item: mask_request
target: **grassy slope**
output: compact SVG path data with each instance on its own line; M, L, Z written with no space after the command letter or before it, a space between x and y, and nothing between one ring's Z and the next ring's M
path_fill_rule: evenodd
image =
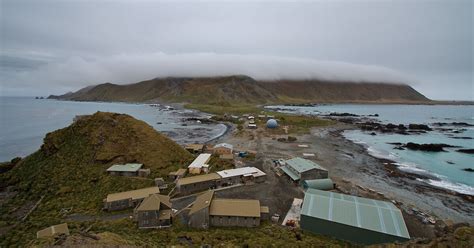
M136 227L136 223L130 220L120 220L116 221L102 222L75 223L69 224L72 231L83 229L93 224L91 231L97 233L115 234L114 241L108 241L107 244L136 246L141 247L157 247L172 246L183 247L209 245L213 247L288 247L289 244L292 247L349 247L351 244L319 235L315 235L297 230L293 230L273 224L267 222L256 228L211 228L207 230L190 229L179 223L179 220L175 220L173 226L168 229L151 229L141 230ZM35 240L30 244L35 245L46 245L51 243L51 240ZM101 243L89 239L86 246L90 246ZM74 245L74 243L69 243L69 245Z
M392 103L397 102L428 103L428 99L408 85L403 85L375 83L363 83L333 82L313 80L305 81L292 81L288 80L272 81L258 81L246 76L229 76L225 77L197 78L160 78L127 85L102 84L95 87L89 87L72 94L64 95L61 99L88 101L112 101L143 102L159 100L169 102L183 102L197 104L211 104L215 105L238 104L268 104L291 103L326 102L381 102Z
M110 193L146 187L155 185L152 178L165 175L170 171L183 166L192 160L192 155L174 142L157 132L150 126L127 115L107 113L97 113L92 116L80 120L68 127L48 134L41 149L27 157L14 168L8 172L0 175L0 181L8 185L14 185L20 193L0 209L2 223L16 223L17 219L12 215L17 207L30 202L35 202L42 196L46 196L39 206L26 221L8 234L0 245L2 247L29 239L33 239L36 231L49 225L61 222L60 209L73 207L74 213L91 214L101 214L102 202L106 195ZM110 165L116 162L135 162L143 162L146 168L151 168L152 174L149 179L109 176L104 172Z

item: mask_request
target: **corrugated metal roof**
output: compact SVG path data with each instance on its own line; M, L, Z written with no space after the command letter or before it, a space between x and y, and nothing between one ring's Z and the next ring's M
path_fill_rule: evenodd
M260 204L259 200L237 199L213 199L210 206L209 214L213 216L229 216L250 217L260 217Z
M203 144L187 144L186 146L185 144L185 149L200 150L202 150L204 146Z
M283 167L280 167L283 172L289 176L290 176L291 179L295 181L300 179L301 178L285 166L281 166Z
M37 238L47 237L52 236L56 234L60 234L65 233L63 234L70 235L67 223L61 223L63 224L54 225L43 229L37 232Z
M311 216L312 217L322 219L373 231L406 238L410 238L409 234L404 221L401 211L390 202L375 200L319 190L313 189L308 189L305 194L301 215Z
M191 208L189 215L191 215L200 210L209 206L212 200L214 192L213 190L209 190L202 194L198 195Z
M170 197L168 196L156 194L152 194L144 199L141 203L137 209L137 211L145 211L160 210L160 204L163 204L170 208L171 208Z
M144 164L134 163L126 163L128 164L118 165L120 164L114 165L113 165L107 169L107 172L135 172L139 170L143 165Z
M243 167L241 168L231 169L219 171L216 173L218 174L223 178L233 177L238 176L246 175L249 174L255 177L267 175L264 172L255 167Z
M156 194L160 193L159 188L157 187L148 187L150 188L146 188L135 190L116 193L115 193L107 195L107 197L106 201L109 202L121 200L132 199L139 199L147 197L152 194Z
M200 154L188 167L189 168L201 168L210 160L211 154L207 153L202 153L204 154Z
M314 162L309 160L298 157L296 157L285 161L288 167L289 166L300 173L303 172L310 170L315 168L321 170L326 170L325 168Z
M208 174L200 175L196 176L186 177L178 179L177 184L179 185L183 185L195 183L208 181L220 179L221 177L216 173L210 173Z

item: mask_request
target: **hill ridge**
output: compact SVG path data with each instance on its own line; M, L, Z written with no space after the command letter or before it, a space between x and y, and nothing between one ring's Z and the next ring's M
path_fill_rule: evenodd
M343 103L360 102L390 102L425 103L431 101L410 86L405 84L372 83L362 82L343 82L316 80L291 80L259 81L244 75L236 75L232 76L212 77L174 77L156 78L131 84L121 85L109 83L86 87L75 92L57 96L50 96L49 99L56 99L82 101L112 101L135 102L150 102L154 101L207 104L240 103L263 104L306 103L330 103L339 102Z

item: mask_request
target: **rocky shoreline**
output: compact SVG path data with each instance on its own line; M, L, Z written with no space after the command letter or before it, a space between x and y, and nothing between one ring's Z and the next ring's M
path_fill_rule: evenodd
M442 203L447 208L460 210L461 215L465 215L465 219L457 217L446 215L443 217L452 217L448 219L456 219L459 221L466 221L472 225L474 224L474 217L471 211L474 211L474 196L461 193L429 184L426 180L441 180L433 175L425 173L410 172L401 169L396 161L371 155L363 145L355 143L352 141L345 138L342 133L346 130L354 129L356 127L345 127L343 128L337 128L331 131L331 135L339 139L343 139L355 146L359 147L365 156L369 156L378 161L378 164L383 166L387 176L387 180L393 181L395 183L403 186L420 195L420 197L424 195L429 196L436 196L437 201ZM435 215L440 216L444 216L441 212L436 211ZM430 211L430 209L425 207L426 211ZM424 209L423 205L418 208ZM403 201L403 196L400 201ZM417 203L413 202L414 206ZM453 199L447 199L455 197Z

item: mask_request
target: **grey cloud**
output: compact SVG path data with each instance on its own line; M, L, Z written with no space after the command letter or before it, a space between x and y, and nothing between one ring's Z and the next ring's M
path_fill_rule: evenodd
M171 68L167 73L182 74L197 73L197 71L187 71L197 54L212 54L216 57L261 58L273 61L272 66L279 63L280 59L294 62L291 71L303 73L298 77L321 76L323 71L329 70L324 76L354 74L354 70L341 65L363 64L383 67L384 75L392 75L397 70L408 76L409 84L417 80L416 89L426 90L428 96L434 98L473 99L467 89L472 88L473 54L473 2L469 0L395 1L357 1L247 2L119 1L40 1L2 0L1 27L2 55L7 50L10 63L20 56L24 61L17 60L13 66L24 69L19 72L2 69L1 80L11 82L3 87L4 94L17 93L19 88L27 90L22 94L34 94L45 91L46 86L54 85L56 90L77 87L80 80L85 84L102 82L105 78L115 82L127 82L159 76L165 70L157 68L155 74L151 70L156 64L145 65L145 60L153 64L157 53L162 52L172 60L187 56L192 57L182 68ZM216 66L223 71L211 71L213 75L226 72L240 62L225 61ZM48 64L32 65L37 58L29 53L52 54L46 60ZM244 69L247 74L268 75L272 68L259 72L262 67ZM348 71L337 71L325 69L328 64L320 61L338 61L333 68L344 68ZM116 60L122 60L130 67L122 67ZM359 70L354 81L364 77ZM55 68L71 72L69 76ZM278 69L272 77L281 77ZM317 72L307 73L317 65ZM116 67L120 67L125 71L116 72ZM76 68L66 68L72 64Z
M413 82L408 77L394 70L378 66L368 65L360 65L342 62L320 61L309 59L279 57L273 56L203 53L185 54L175 54L156 53L152 54L125 54L101 58L96 60L88 60L78 57L74 57L62 62L49 63L34 70L26 72L12 78L9 83L11 87L31 82L39 84L48 84L56 86L82 87L86 84L94 84L106 82L125 83L131 83L156 77L181 76L201 77L210 76L222 76L240 74L247 75L259 80L298 79L304 80L309 79L322 79L334 81L371 82L385 82L398 83Z

